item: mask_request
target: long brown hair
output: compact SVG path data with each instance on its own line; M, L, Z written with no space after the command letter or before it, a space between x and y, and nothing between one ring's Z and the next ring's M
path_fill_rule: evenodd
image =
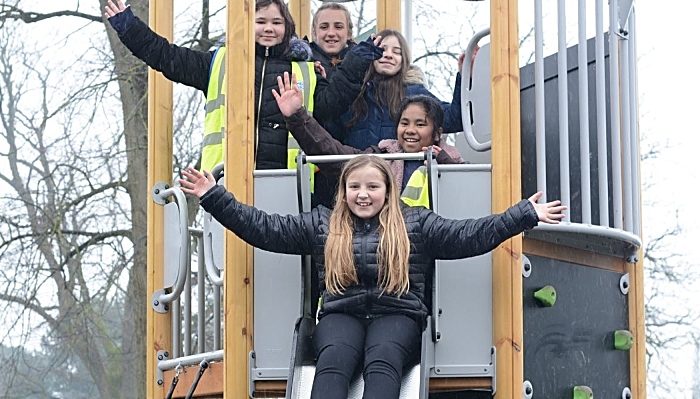
M409 70L411 61L411 53L408 43L405 38L400 32L390 29L385 29L377 34L384 40L388 37L392 36L396 37L401 48L402 58L400 70L395 75L391 76L382 75L377 72L373 62L371 63L363 82L361 90L352 105L353 117L346 125L353 126L359 119L368 117L368 110L367 103L364 96L368 82L374 80L376 83L375 91L379 105L387 106L393 119L397 121L400 117L401 111L401 104L405 95L406 75Z
M383 207L379 213L379 229L380 239L377 251L378 269L378 286L385 292L400 295L409 291L409 262L410 244L400 205L399 192L388 163L379 157L368 155L361 155L347 162L341 174L334 207L329 222L329 233L325 248L325 288L333 295L340 295L348 285L358 282L352 243L354 218L346 201L346 186L349 174L365 167L373 167L382 174L387 190L387 198Z

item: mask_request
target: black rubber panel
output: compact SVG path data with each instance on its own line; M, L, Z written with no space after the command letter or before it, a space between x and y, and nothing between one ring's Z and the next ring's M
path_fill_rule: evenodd
M630 360L629 351L619 351L614 349L614 331L628 328L628 297L619 288L621 273L528 255L532 265L530 277L523 278L524 356L524 377L533 385L533 398L573 398L573 386L584 385L591 387L596 398L620 398L624 388L630 386ZM557 290L557 301L553 307L542 306L534 297L534 292L546 285L551 285Z

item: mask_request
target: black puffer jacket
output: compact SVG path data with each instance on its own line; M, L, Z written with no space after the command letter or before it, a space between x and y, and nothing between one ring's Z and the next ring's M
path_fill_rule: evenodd
M409 262L410 291L400 297L390 294L382 294L377 285L377 248L379 240L378 220L363 221L357 218L353 240L357 272L359 283L347 288L343 295L332 296L321 286L323 299L320 317L330 313L347 313L362 317L390 314L404 314L421 321L427 316L425 280L436 259L457 259L479 255L492 250L505 240L536 225L538 221L537 213L529 201L523 200L500 214L487 216L479 219L458 220L446 219L423 207L403 207L403 212L411 246ZM221 186L215 186L201 198L201 206L226 227L251 245L272 252L303 255L312 254L319 271L319 281L324 282L324 248L328 233L328 222L331 212L328 208L320 206L309 212L296 215L270 215L253 207L240 203Z
M311 50L307 43L299 39L294 39L290 49L303 47L302 51L292 51L284 55L284 45L267 48L256 44L255 109L256 130L259 134L256 138L256 169L283 169L287 167L287 129L271 90L277 87L277 77L285 72L291 72L291 61L307 61L311 59ZM130 7L109 19L123 44L137 57L172 81L196 88L207 94L210 70L215 51L204 52L178 46L170 43L150 29L148 25L133 15ZM370 63L382 55L373 46L365 45L364 51L354 52L347 56L347 64L342 66L338 77L327 80L317 74L317 83L314 95L314 117L321 121L335 120L346 111L359 93L359 86Z

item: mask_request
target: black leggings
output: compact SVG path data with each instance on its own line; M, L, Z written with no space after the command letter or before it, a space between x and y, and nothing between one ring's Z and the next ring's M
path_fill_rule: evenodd
M364 359L363 368L364 388L363 399L385 399L398 398L404 366L420 353L421 328L415 320L405 315L390 315L369 319L361 319L351 315L336 313L323 316L315 329L313 340L317 356L316 372L312 388L311 399L347 399L349 385L357 366Z

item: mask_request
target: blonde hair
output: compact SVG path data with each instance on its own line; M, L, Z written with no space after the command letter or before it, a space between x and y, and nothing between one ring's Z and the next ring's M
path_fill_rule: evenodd
M382 288L382 293L386 292L400 296L409 291L409 262L410 244L400 204L399 191L387 162L377 156L361 155L347 162L341 174L334 208L330 217L328 238L325 245L325 288L333 295L342 294L346 287L353 283L358 283L352 240L353 236L354 219L345 199L348 176L355 171L367 167L373 167L382 174L387 190L387 199L379 214L379 244L377 250L378 276L378 286Z
M337 10L341 11L345 14L346 20L346 28L348 31L348 41L353 41L353 31L354 27L349 10L344 5L339 3L332 2L330 3L324 3L318 8L313 17L312 22L312 28L313 40L316 40L315 35L315 31L317 27L318 17L320 13L325 10Z

